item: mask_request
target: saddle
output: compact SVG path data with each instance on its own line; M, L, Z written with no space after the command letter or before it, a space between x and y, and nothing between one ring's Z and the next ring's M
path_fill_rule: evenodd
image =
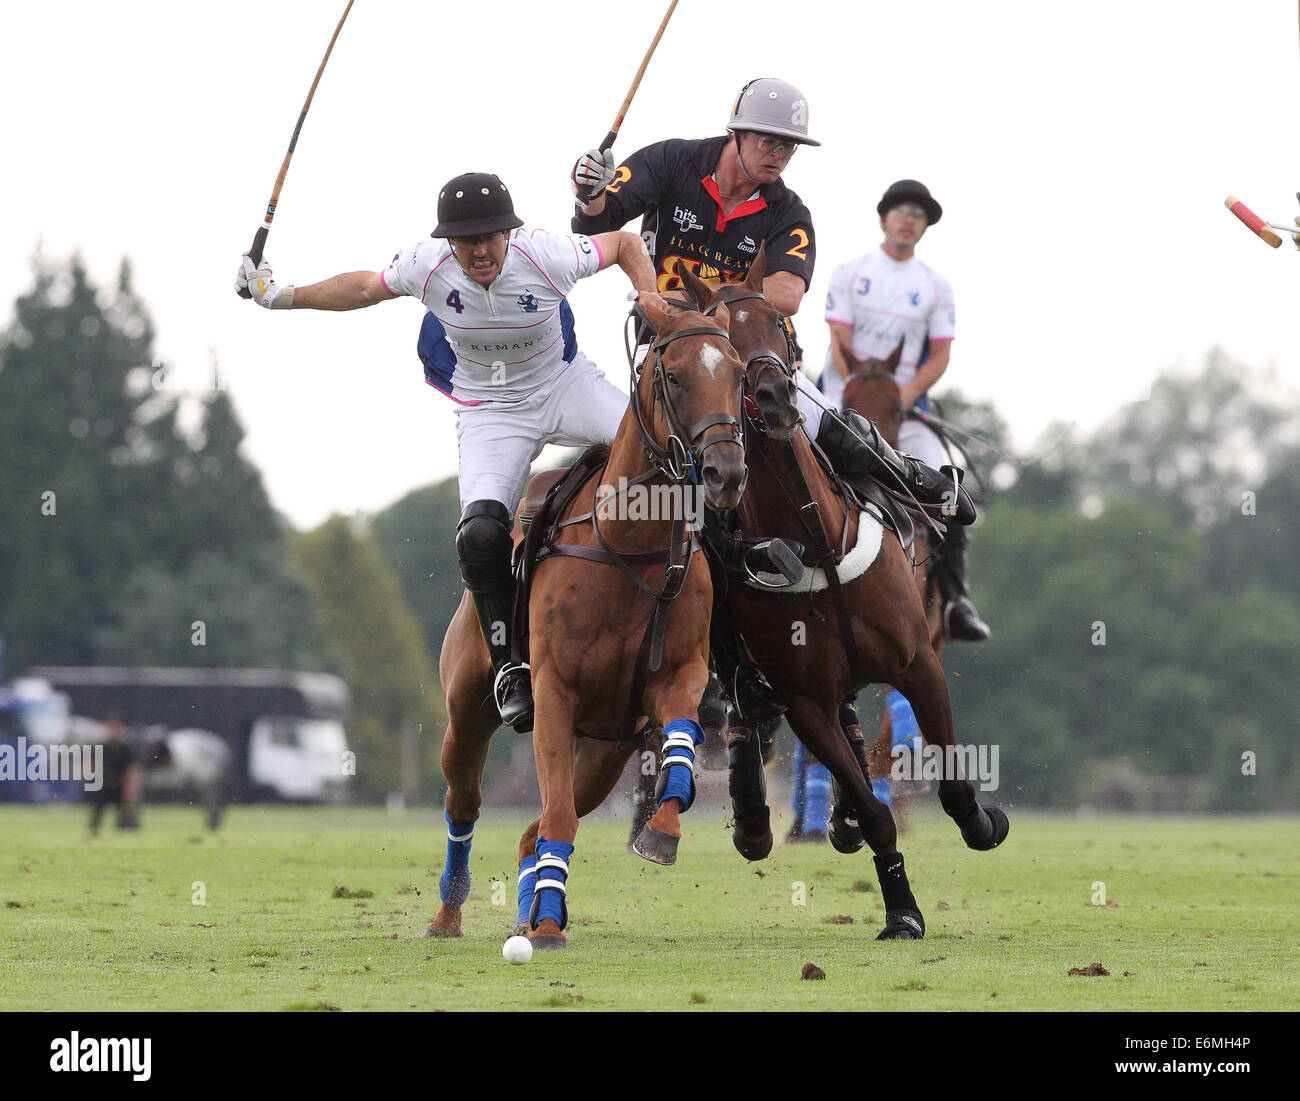
M566 508L590 478L604 468L610 453L608 445L592 445L571 466L541 472L530 480L519 515L523 538L516 547L512 565L515 583L511 638L512 661L525 662L529 661L529 602L532 580L538 561L547 555L547 548L556 533L558 520Z

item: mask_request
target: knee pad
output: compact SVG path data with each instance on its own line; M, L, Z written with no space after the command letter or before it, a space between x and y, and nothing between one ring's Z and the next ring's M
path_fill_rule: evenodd
M478 500L470 503L465 507L457 528L456 545L463 580L470 592L484 592L499 587L503 579L508 579L511 548L510 515L505 505L495 500Z

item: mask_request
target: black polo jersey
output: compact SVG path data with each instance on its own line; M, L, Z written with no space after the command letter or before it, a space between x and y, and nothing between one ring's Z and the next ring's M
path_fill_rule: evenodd
M615 180L606 189L604 211L593 218L578 213L572 220L573 231L589 235L618 229L643 214L641 231L658 276L658 291L664 293L681 287L680 269L684 266L709 283L742 283L761 243L767 241L765 273L784 271L796 273L809 286L815 262L815 241L810 214L802 200L780 180L759 187L754 195L725 218L713 170L730 136L696 140L670 139L636 151L618 168Z

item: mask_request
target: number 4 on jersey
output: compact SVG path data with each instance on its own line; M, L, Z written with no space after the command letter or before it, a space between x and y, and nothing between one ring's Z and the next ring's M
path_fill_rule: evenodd
M463 313L465 308L461 301L460 294L458 289L453 289L446 298L446 304L454 309L458 315Z

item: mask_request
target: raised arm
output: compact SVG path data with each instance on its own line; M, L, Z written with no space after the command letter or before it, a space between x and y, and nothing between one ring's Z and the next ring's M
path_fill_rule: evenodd
M256 266L245 254L236 283L236 292L247 287L253 300L267 309L311 309L341 311L363 308L397 296L389 291L379 272L360 271L340 274L325 280L301 287L290 285L280 286L274 282L270 265L266 261Z

